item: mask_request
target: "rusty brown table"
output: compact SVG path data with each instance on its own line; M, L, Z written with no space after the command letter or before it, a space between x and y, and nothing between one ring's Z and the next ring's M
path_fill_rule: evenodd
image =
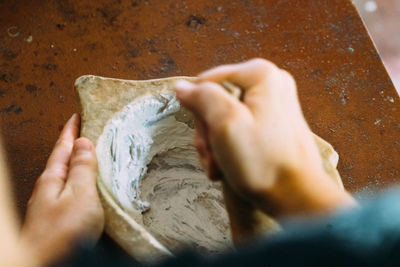
M22 216L34 183L41 171L64 122L78 108L73 86L74 80L81 75L90 74L129 79L147 79L180 75L194 75L203 70L216 65L241 61L255 57L263 57L271 60L294 75L298 83L299 93L305 114L313 130L334 145L340 155L339 169L346 187L352 191L374 192L398 181L400 166L400 100L360 19L350 1L344 0L245 0L241 1L223 0L214 1L128 0L109 1L41 0L0 1L0 95L1 129L13 176L17 205Z

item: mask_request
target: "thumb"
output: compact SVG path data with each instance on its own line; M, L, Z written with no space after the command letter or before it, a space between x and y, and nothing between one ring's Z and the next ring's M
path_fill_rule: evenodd
M96 154L93 146L90 140L86 138L78 138L74 143L73 151L71 157L68 176L67 179L66 186L70 187L78 194L97 193L96 184L97 172L98 168Z
M243 108L241 103L227 92L223 87L216 83L212 82L203 82L196 84L182 80L175 83L175 91L178 99L183 106L192 112L202 121L204 121L208 129L212 131L220 124L230 119L235 115L237 115L238 111Z

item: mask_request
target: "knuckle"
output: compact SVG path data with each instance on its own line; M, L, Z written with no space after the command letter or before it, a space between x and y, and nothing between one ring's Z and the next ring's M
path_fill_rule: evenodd
M283 75L286 80L291 82L292 83L296 82L295 81L293 76L287 71L283 69L281 69L281 71Z
M279 68L273 63L267 60L260 58L256 58L249 61L249 68L253 69L252 74L256 82L257 83L261 82L268 77L274 76L275 74L279 72Z
M258 69L264 71L270 71L277 68L276 65L269 61L265 59L261 58L255 58L251 60L250 59L250 63L256 67Z
M285 70L281 70L281 73L283 77L284 82L286 83L289 90L294 93L296 92L296 82L294 78L289 72Z
M54 178L58 180L60 178L48 175L42 175L36 180L34 188L34 192L40 190L42 189L40 188L46 188L46 187L54 182Z
M249 62L253 64L260 65L266 64L266 63L270 61L268 61L263 58L256 57L256 58L251 59Z
M46 169L45 170L42 174L37 181L39 184L44 183L46 183L55 178L58 179L56 178L62 179L65 175L67 172L66 167L60 167L56 168L52 168Z
M207 101L207 100L210 96L216 92L216 89L219 89L217 84L213 83L214 82L204 81L206 82L202 82L197 85L195 90L192 91L191 96L199 101Z
M84 165L87 166L95 165L96 161L92 154L90 153L81 153L74 155L71 159L71 165L74 166Z

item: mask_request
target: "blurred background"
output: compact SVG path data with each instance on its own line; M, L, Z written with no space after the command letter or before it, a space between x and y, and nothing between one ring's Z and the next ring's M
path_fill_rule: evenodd
M382 0L378 1L366 0L353 0L354 4L355 4L379 51L389 74L390 75L398 93L400 92L400 0Z

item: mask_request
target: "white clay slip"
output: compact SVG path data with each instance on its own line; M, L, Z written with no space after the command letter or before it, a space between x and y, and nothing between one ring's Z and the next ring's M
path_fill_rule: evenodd
M229 230L228 217L224 206L220 184L208 182L204 172L201 167L193 142L194 131L189 124L177 120L177 114L180 110L180 105L172 92L171 94L145 95L127 105L108 122L98 141L97 150L100 172L105 184L125 211L150 232L153 236L170 250L175 251L189 247L206 254L218 253L230 246L231 241Z

